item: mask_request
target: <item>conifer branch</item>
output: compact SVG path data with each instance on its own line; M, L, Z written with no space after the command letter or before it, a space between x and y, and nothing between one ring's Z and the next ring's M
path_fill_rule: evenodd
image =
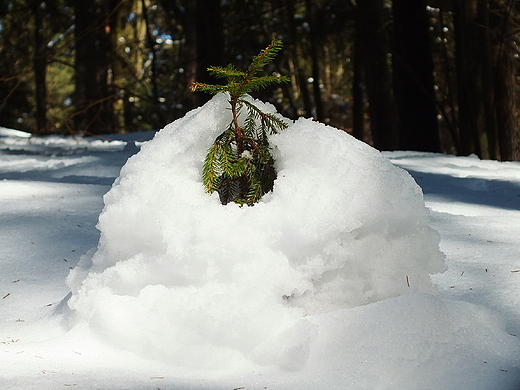
M273 114L265 113L244 97L251 92L259 90L274 84L289 82L288 77L270 75L257 77L255 75L274 59L276 55L282 48L282 41L274 40L254 58L246 72L239 71L231 64L224 67L215 66L208 68L208 72L217 78L228 80L226 85L216 85L195 82L190 88L194 91L200 91L216 94L222 92L228 92L230 96L230 102L232 114L232 120L227 129L217 137L215 141L208 151L202 168L203 183L208 193L218 191L222 205L232 201L241 205L246 204L250 206L259 201L264 194L272 190L276 176L274 165L274 160L270 152L268 136L284 129L288 126L285 122ZM244 124L240 125L239 116L244 105L246 109Z

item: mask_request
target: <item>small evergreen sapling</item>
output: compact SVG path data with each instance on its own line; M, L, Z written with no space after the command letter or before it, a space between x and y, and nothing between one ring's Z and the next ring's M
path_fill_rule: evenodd
M241 205L254 205L266 193L272 190L276 176L273 157L270 152L268 136L286 128L287 124L275 115L263 112L248 100L247 96L250 92L262 89L270 85L290 81L287 77L270 75L266 76L256 76L264 66L273 60L277 53L282 47L282 41L274 40L257 55L245 72L240 71L230 64L225 67L211 67L207 70L217 78L227 79L227 85L217 85L198 83L193 83L192 90L198 90L214 94L225 92L229 92L232 115L232 121L228 126L215 140L213 144L209 149L203 165L203 183L209 193L218 192L222 204L226 204L232 201ZM240 114L245 110L245 118L241 121Z

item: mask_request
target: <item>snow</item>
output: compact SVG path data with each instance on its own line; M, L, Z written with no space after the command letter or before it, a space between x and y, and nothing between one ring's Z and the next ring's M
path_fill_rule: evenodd
M52 389L72 386L79 389L470 389L518 389L520 385L520 290L520 164L407 151L379 153L342 132L309 120L298 120L272 139L278 174L274 190L253 207L219 204L218 195L205 194L199 176L205 151L229 117L224 98L218 97L157 133L96 138L28 137L5 130L0 138L0 383L4 389Z

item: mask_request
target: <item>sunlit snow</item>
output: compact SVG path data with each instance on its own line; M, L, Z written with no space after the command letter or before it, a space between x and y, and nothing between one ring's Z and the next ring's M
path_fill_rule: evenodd
M99 140L64 137L25 137L7 130L0 134L0 343L0 384L7 389L52 389L73 386L79 389L407 389L518 390L520 383L520 308L520 164L413 152L378 152L340 131L303 118L271 139L278 175L274 190L253 207L221 206L217 195L206 195L199 175L206 150L230 118L225 96L218 97L162 130L148 143L144 134Z

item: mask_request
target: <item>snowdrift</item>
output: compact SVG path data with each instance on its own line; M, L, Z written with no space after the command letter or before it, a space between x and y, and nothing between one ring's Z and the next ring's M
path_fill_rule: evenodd
M444 271L444 257L439 248L439 234L429 227L429 211L425 208L421 190L408 173L392 164L377 151L341 131L307 119L300 119L271 139L278 175L273 191L253 207L220 204L217 194L207 195L201 181L202 162L209 146L230 120L227 97L217 94L211 101L164 128L126 163L111 190L106 194L98 225L101 235L98 247L83 257L67 279L73 295L68 303L71 311L67 317L71 325L86 323L94 333L111 344L165 362L193 369L226 369L250 364L271 365L287 370L301 370L313 354L313 343L324 338L322 319L348 315L347 309L410 293L433 293L430 274ZM274 113L274 107L255 101L263 110ZM348 331L341 325L340 337L348 337ZM324 344L334 350L334 338Z

